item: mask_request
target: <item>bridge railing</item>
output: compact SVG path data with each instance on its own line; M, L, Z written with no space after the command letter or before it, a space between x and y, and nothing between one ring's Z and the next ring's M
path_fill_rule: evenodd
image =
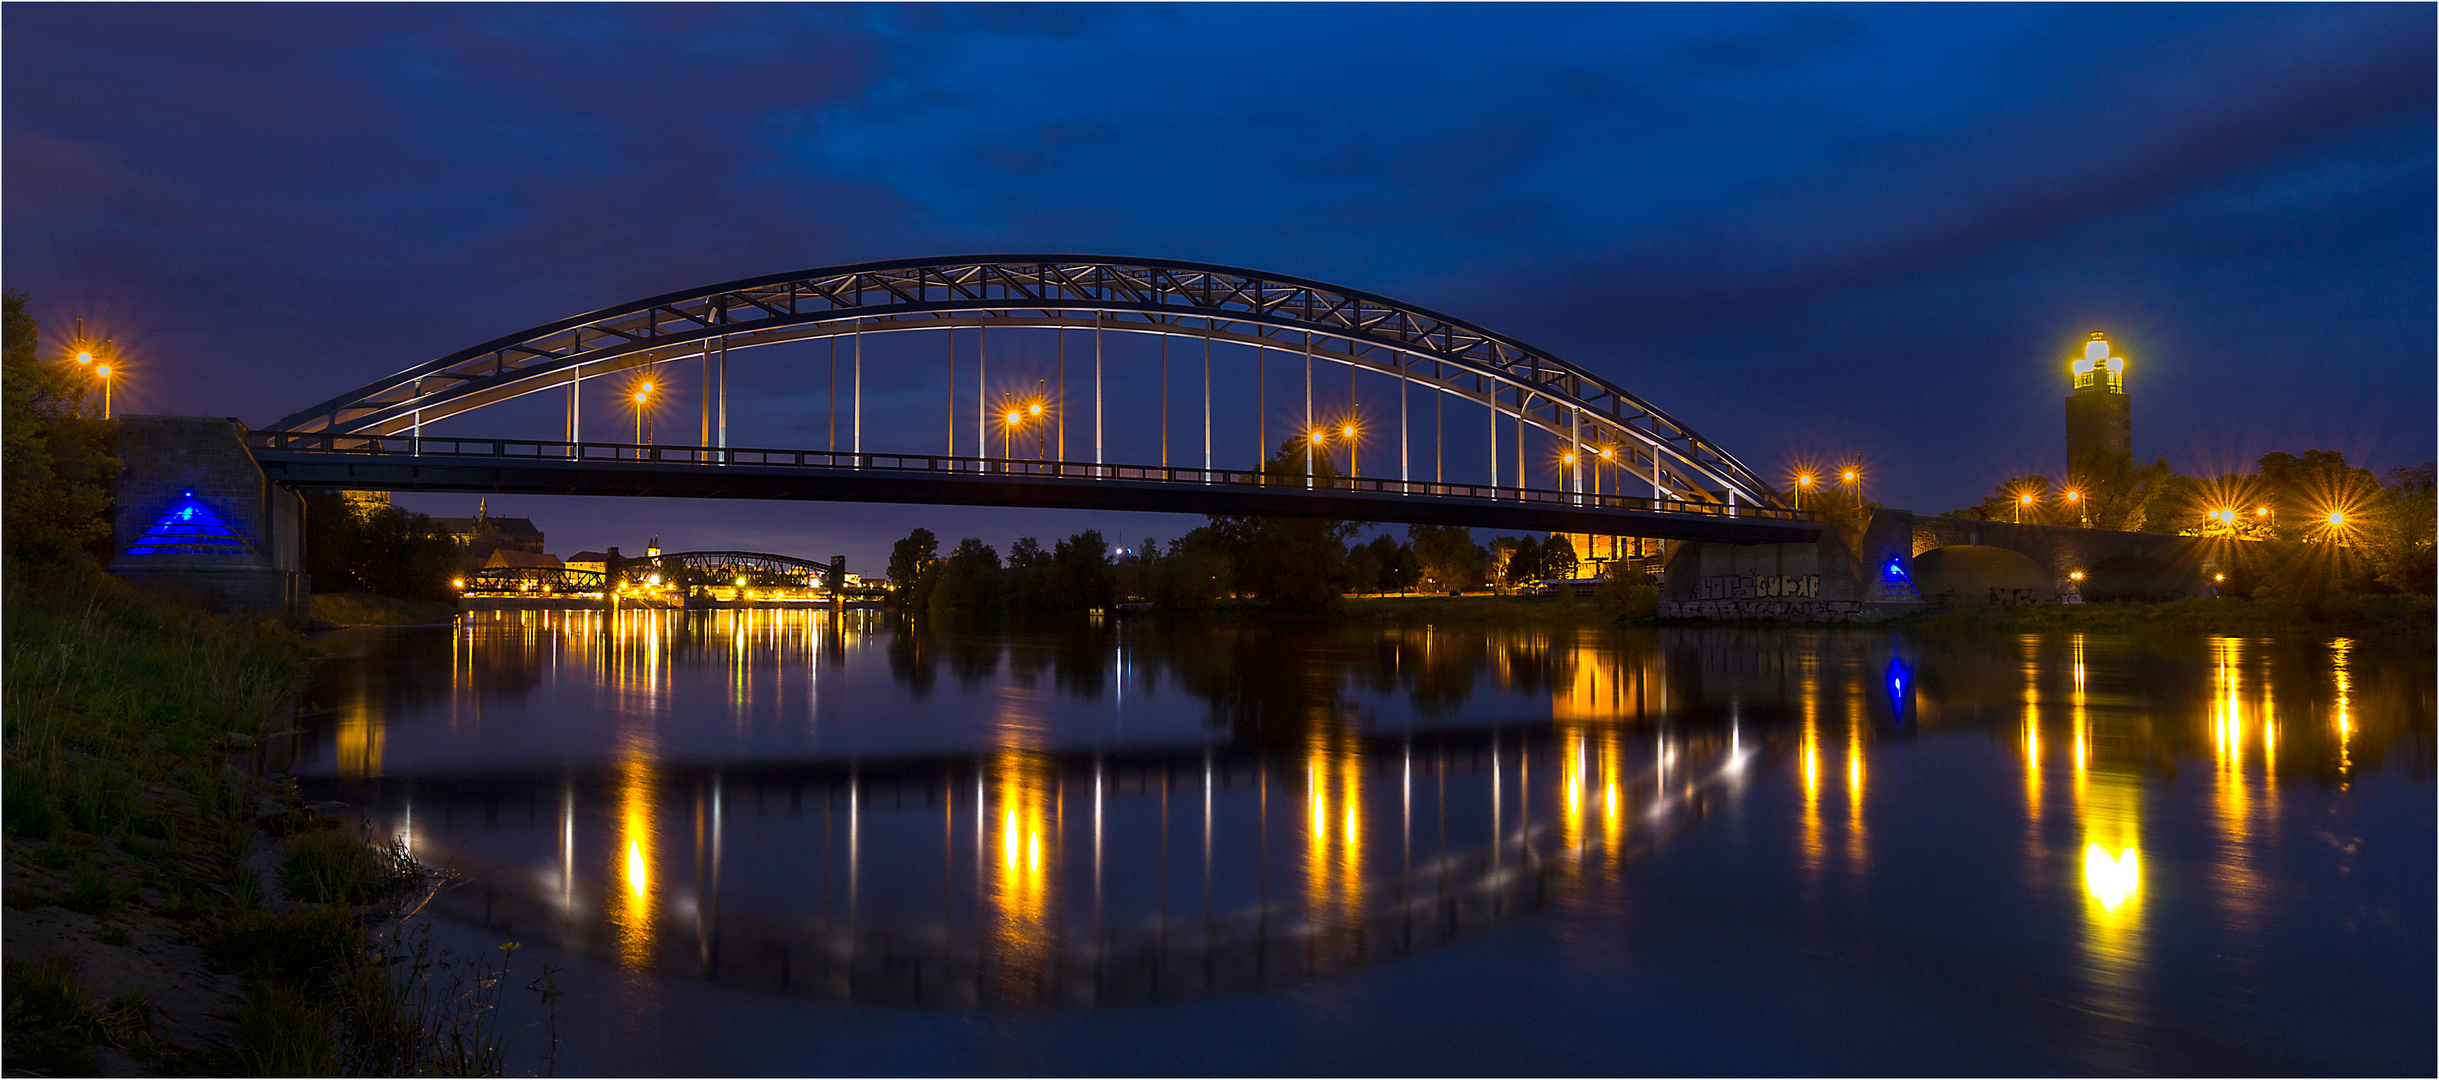
M1405 480L1358 476L1311 476L1243 470L962 456L781 449L419 436L372 436L310 432L257 431L246 434L249 448L260 451L415 457L512 459L548 462L690 466L751 466L843 471L876 471L1064 481L1110 481L1215 486L1252 486L1319 491L1478 500L1775 521L1818 521L1822 516L1813 511L1499 485Z

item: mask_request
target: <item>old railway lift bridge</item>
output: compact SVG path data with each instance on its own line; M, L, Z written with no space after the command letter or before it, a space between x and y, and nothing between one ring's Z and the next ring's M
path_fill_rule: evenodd
M1510 337L1405 303L1322 283L1206 264L1025 254L873 263L746 279L652 297L518 332L371 382L245 436L267 479L286 486L410 491L753 498L1281 515L1749 543L1814 541L1823 528L1815 515L1788 509L1747 466L1662 410L1603 377ZM799 417L824 445L786 450L730 442L730 354L796 341L827 345L774 352L796 366L786 381L828 403L826 417ZM427 433L467 413L530 397L496 416L561 413L553 439ZM699 388L700 437L683 446L660 441L642 419L690 383ZM1158 446L1139 405L1121 405L1121 438L1111 438L1111 401L1141 403L1158 380ZM1313 449L1287 470L1222 465L1263 461L1297 438ZM877 390L928 384L931 403L912 407L904 389Z

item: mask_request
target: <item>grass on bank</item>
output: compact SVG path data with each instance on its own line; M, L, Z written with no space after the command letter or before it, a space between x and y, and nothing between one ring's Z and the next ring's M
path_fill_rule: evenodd
M102 945L127 945L136 914L161 916L193 936L261 895L242 865L263 784L227 766L231 733L253 740L290 713L310 655L300 639L280 629L231 625L174 598L144 593L80 561L10 557L0 575L7 631L0 639L0 802L12 887L6 903L22 910L55 904L99 919ZM6 967L6 1061L10 1068L53 1073L91 1072L93 1047L107 1044L162 1069L210 1070L210 1063L172 1056L150 1038L147 1006L140 1000L95 1004L66 956L12 959Z
M100 1047L112 1048L159 1072L216 1075L496 1075L504 1065L505 1043L495 1026L511 953L474 957L433 956L426 935L404 933L392 911L428 880L401 847L363 839L304 809L295 787L247 776L231 764L231 751L288 726L312 653L285 630L222 621L180 600L140 591L86 563L10 558L0 579L8 633L0 638L0 763L9 880L8 906L22 910L57 905L95 917L101 946L125 946L158 916L220 968L241 975L245 994L232 1043L213 1050L175 1053L153 1037L160 1019L141 992L98 1003L68 956L10 957L5 966L4 1048L10 1073L92 1074ZM276 874L263 881L244 865L267 824L284 838ZM280 812L265 817L259 804L268 796Z
M340 626L426 625L450 622L458 612L453 605L441 602L409 600L358 592L318 593L311 596L311 615L315 620Z
M296 636L272 626L233 626L176 600L143 593L128 584L73 565L27 564L11 560L5 575L7 634L0 641L0 722L5 724L5 817L8 836L44 842L66 831L106 843L166 839L172 830L162 805L142 797L149 787L165 785L204 809L225 803L232 793L219 775L230 733L259 738L273 718L288 715L311 653Z

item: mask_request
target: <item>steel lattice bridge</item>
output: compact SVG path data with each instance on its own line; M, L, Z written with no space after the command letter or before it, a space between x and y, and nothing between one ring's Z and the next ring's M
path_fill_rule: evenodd
M743 584L758 588L860 592L841 583L834 589L828 578L830 567L825 563L772 553L733 551L692 551L650 555L624 560L623 573L631 579L647 572L666 577L673 584ZM611 585L608 572L561 567L494 567L471 571L462 576L464 593L479 595L599 594Z
M1028 255L875 263L753 278L653 297L509 335L378 380L248 434L249 444L270 478L286 485L379 490L784 499L1274 515L1748 542L1813 540L1823 531L1818 515L1787 509L1751 470L1684 424L1605 378L1506 336L1408 304L1307 280L1197 263ZM1213 346L1252 347L1255 390L1255 449L1266 458L1272 445L1270 368L1276 358L1303 359L1302 420L1277 434L1306 433L1326 456L1332 421L1315 416L1314 367L1337 364L1355 402L1358 376L1396 385L1395 431L1362 433L1373 449L1349 446L1348 475L1293 476L1214 463ZM831 344L829 445L821 450L730 445L727 379L730 350L822 339ZM914 424L867 425L863 404L865 335L944 333L948 371L945 431L924 422L941 452L868 452L867 439L904 445ZM642 374L684 361L701 365L704 413L700 445L584 440L584 384L610 376ZM1162 413L1159 465L1111 461L1103 406L1106 379L1149 379L1148 364L1110 361L1103 339L1111 333L1159 336ZM1058 331L1058 390L1032 402L1034 455L1019 455L1010 431L1029 421L989 381L991 330ZM428 436L425 426L538 393L563 399L566 425L555 439ZM1200 466L1173 462L1169 434L1171 343L1180 339L1200 376ZM1451 403L1489 448L1450 478L1442 451ZM1067 388L1067 330L1092 331L1088 415ZM1528 436L1564 452L1557 487L1532 487ZM1068 452L1068 426L1089 416L1091 459ZM974 330L971 382L961 377L958 330ZM1379 460L1393 435L1395 475L1355 468ZM1415 466L1417 433L1432 440L1427 480ZM848 365L846 430L841 429L840 364Z

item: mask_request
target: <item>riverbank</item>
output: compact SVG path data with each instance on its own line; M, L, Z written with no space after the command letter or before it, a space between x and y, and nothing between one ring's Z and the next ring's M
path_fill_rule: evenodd
M469 963L423 956L397 916L433 880L399 849L355 835L336 806L305 807L292 780L250 774L262 745L290 733L312 652L297 635L273 627L232 625L176 600L142 592L81 562L10 562L6 565L5 722L5 1058L10 1075L325 1075L337 1072L475 1075L498 1071L497 1038L475 1029L460 1008L409 986L407 971L480 982Z
M245 867L259 802L279 792L229 764L232 745L251 745L292 712L310 654L299 638L274 628L231 626L185 604L140 592L81 563L9 561L6 580L5 725L7 1065L50 1074L236 1071L243 979L202 955L213 928L250 905L260 889Z
M337 626L383 626L443 624L452 622L458 609L449 603L401 599L359 592L317 593L311 597L311 615L316 621Z
M1459 596L1381 596L1344 599L1334 617L1351 622L1367 621L1398 625L1551 626L1616 625L1621 619L1591 600L1562 596L1479 595Z

